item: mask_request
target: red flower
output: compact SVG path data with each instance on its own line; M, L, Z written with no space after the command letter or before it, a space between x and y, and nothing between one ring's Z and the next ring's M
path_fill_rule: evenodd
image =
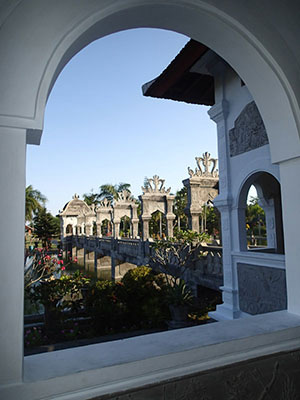
M64 265L61 269L61 270L65 270L65 269Z
M75 264L76 263L78 262L78 258L76 256L74 259Z
M58 262L63 265L65 263L63 262L65 261L61 260Z

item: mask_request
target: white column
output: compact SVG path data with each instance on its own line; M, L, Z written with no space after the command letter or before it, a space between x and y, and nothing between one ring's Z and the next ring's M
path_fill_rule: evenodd
M210 118L217 124L219 163L219 189L220 193L214 201L214 205L218 208L221 214L222 242L223 274L224 283L222 287L223 304L217 306L217 311L210 313L216 320L240 318L238 294L238 289L237 274L233 262L231 254L234 246L233 237L232 220L236 217L232 213L230 169L230 161L227 128L227 118L229 110L229 104L224 98L224 93L220 94L220 102L214 105L209 111Z
M0 268L1 272L0 287L0 381L0 385L22 381L23 357L23 319L24 277L24 233L25 211L25 179L26 157L26 131L22 129L4 128L0 127L0 185L1 189L0 204Z
M288 311L295 314L300 315L300 266L299 262L300 258L300 243L299 239L300 223L300 205L299 201L300 197L300 186L299 182L300 170L300 157L280 163L281 190L282 196L283 225L284 231L286 270L288 306Z

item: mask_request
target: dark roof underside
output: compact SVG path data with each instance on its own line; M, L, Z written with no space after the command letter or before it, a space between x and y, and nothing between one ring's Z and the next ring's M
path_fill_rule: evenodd
M144 96L182 101L193 104L207 105L211 106L215 103L214 94L214 81L213 76L201 74L194 72L190 72L191 67L210 49L202 44L192 39L191 39L181 51L162 73L154 80L148 83L143 86L143 92Z

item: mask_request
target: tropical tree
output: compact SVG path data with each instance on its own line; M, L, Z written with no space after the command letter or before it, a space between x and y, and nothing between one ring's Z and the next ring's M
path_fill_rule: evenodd
M118 198L118 192L120 192L126 189L129 193L130 191L130 186L132 186L128 183L120 183L115 185L109 184L105 184L100 186L99 200L104 200L102 199L106 198L111 201L112 199L117 200Z
M33 220L34 215L36 215L38 211L42 210L47 200L46 198L39 190L33 189L32 185L30 185L26 187L25 194L25 220L29 222Z
M203 213L205 220L205 226L206 232L210 235L214 235L218 233L219 235L220 225L220 214L217 208L213 206L203 206Z
M60 221L59 217L55 217L49 212L47 212L46 208L42 208L37 214L34 218L34 225L35 233L42 241L44 248L48 245L53 237L57 237L60 233Z
M155 237L159 236L161 239L166 233L167 227L167 223L165 215L163 215L161 211L158 210L153 213L152 212L151 218L149 222L149 232L150 236Z
M265 236L266 234L266 228L265 213L263 209L258 203L258 198L256 197L252 197L247 205L246 210L246 225L247 229L251 235Z
M175 198L174 201L174 213L176 216L177 228L179 231L182 230L186 230L187 228L187 218L185 214L184 210L187 206L187 189L188 188L184 187L183 188L176 192Z
M91 189L90 193L84 193L83 195L83 199L86 203L87 205L91 206L93 204L98 205L100 202L99 198L99 194L98 193L94 193L93 189Z

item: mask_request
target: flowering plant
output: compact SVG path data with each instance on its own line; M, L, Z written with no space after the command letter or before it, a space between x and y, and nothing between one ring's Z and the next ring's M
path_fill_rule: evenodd
M47 254L47 249L43 248L37 248L30 252L26 260L24 271L25 289L35 286L39 283L50 280L56 279L61 277L62 273L65 269L64 262L62 259L62 254L60 253L56 256Z

